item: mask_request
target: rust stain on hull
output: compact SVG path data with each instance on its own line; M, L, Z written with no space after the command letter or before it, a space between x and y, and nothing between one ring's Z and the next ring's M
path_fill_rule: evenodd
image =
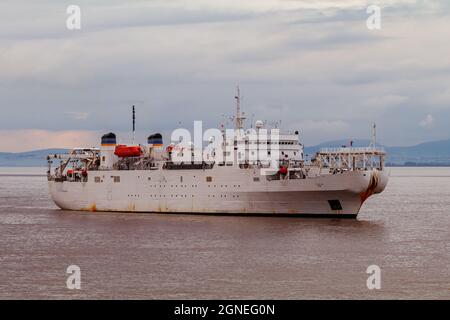
M130 212L134 212L136 211L136 207L135 203L132 203L128 205L128 210L126 211Z
M371 176L369 184L367 188L364 192L360 193L361 206L369 197L375 193L375 189L377 188L378 184L378 176L374 173L372 173Z

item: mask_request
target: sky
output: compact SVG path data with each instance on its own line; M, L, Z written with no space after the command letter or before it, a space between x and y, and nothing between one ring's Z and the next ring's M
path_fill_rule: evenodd
M193 120L202 120L204 128L214 128L224 124L230 126L229 117L234 111L236 85L241 86L242 107L248 118L247 125L260 119L280 123L283 130L299 130L304 145L313 145L328 140L370 138L371 123L377 123L378 142L389 146L412 145L423 142L450 138L450 2L433 0L345 0L213 0L129 0L125 1L109 0L38 0L30 1L17 0L0 2L0 152L14 152L57 147L96 146L103 132L115 132L123 144L131 141L131 105L137 105L137 141L145 144L145 136L161 131L167 139L174 128L193 129ZM66 12L68 5L78 5L81 11L81 30L69 30L65 24L70 15ZM365 22L371 14L365 11L370 4L381 7L381 30L369 30Z

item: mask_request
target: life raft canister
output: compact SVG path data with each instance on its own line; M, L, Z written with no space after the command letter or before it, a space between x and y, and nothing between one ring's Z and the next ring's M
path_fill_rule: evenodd
M140 146L133 146L119 145L117 146L116 146L114 154L119 157L123 158L128 157L137 157L142 155L142 150Z

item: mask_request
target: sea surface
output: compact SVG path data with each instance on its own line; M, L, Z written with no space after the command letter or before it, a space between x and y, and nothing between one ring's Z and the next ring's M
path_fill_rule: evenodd
M0 168L0 299L41 299L285 299L407 299L450 299L450 168L392 168L390 181L385 192L370 198L364 205L357 220L304 218L143 214L72 212L59 210L49 198L44 168ZM365 272L371 264L381 268L381 289L368 290L366 283L369 274ZM66 283L70 275L66 272L69 265L78 265L81 271L81 289L68 290Z

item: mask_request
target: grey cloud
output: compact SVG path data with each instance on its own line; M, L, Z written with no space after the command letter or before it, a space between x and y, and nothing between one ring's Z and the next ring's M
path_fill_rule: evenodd
M247 12L232 12L216 10L207 10L189 9L181 7L172 7L152 6L151 3L139 2L133 6L120 5L116 6L112 3L107 2L81 1L77 2L81 9L82 23L82 29L77 32L71 32L66 29L65 22L68 16L65 11L70 2L57 2L45 1L41 4L31 3L22 3L19 7L23 10L11 10L11 14L17 15L14 20L0 29L0 39L7 40L24 40L59 39L82 36L88 33L108 30L112 32L116 29L168 26L180 26L188 24L204 24L246 20L254 18L258 15ZM7 21L13 17L6 17L2 19ZM2 14L9 13L6 9ZM6 6L2 5L0 10Z
M449 44L442 40L450 31L448 13L427 10L422 16L420 6L406 14L402 11L390 10L386 27L379 33L371 33L365 29L365 15L359 10L338 10L329 19L319 11L293 10L257 13L244 10L234 11L163 6L158 9L139 8L140 2L133 2L134 8L116 0L113 9L102 8L107 2L84 2L86 18L79 33L65 30L65 13L61 22L59 14L68 2L42 1L43 7L24 10L19 4L8 4L8 14L18 14L17 22L13 17L6 18L0 32L0 106L9 116L0 118L0 129L88 130L126 132L130 127L130 105L137 105L139 135L143 137L149 132L162 131L167 135L171 128L181 126L191 128L193 120L205 120L204 127L214 127L222 122L222 114L233 113L235 85L239 83L244 96L243 107L250 118L281 120L284 127L301 130L306 144L349 137L364 138L369 136L371 122L377 121L381 142L387 144L406 144L438 138L448 138L450 134L444 122L450 117L450 108L446 106L446 94L450 80ZM433 115L433 126L424 130L417 124L428 115ZM307 23L291 23L302 16ZM326 125L328 130L316 130L317 126Z

